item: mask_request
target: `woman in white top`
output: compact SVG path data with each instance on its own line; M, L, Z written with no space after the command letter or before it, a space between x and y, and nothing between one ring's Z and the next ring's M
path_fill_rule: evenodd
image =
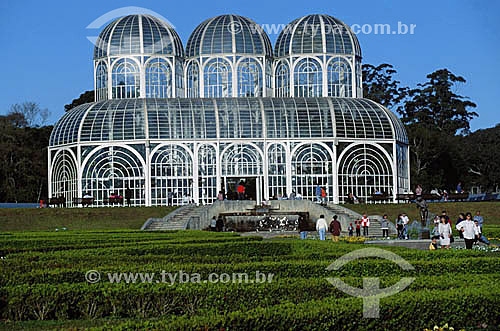
M452 234L452 230L450 224L445 221L447 220L443 217L441 217L441 223L439 224L439 228L440 242L441 248L449 248L450 246L450 238Z

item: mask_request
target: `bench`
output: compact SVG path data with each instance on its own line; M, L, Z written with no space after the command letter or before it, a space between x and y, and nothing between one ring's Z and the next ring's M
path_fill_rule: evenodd
M378 201L388 201L392 199L392 196L390 196L386 194L373 194L372 196L368 197L368 200L375 202Z
M55 197L49 198L48 202L48 206L53 205L53 206L64 207L66 206L66 198L62 196L63 197Z
M73 204L76 205L82 205L82 207L86 207L94 204L95 200L92 196L91 198L73 198Z
M448 194L448 200L452 200L456 201L460 200L461 201L468 199L469 195L469 193L452 193Z
M114 205L116 204L121 205L119 204L123 205L124 201L124 198L122 197L108 197L103 199L104 204Z

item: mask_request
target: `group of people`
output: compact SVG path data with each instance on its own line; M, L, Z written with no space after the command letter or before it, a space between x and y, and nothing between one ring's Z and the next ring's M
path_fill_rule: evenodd
M488 245L490 244L487 238L482 234L482 228L484 220L479 211L478 210L473 218L470 212L465 213L460 213L457 221L455 225L455 228L458 232L460 238L464 240L466 249L472 249L473 245L482 242ZM444 210L440 216L436 216L434 223L434 228L432 232L432 242L429 247L429 249L433 250L438 248L438 240L441 248L444 249L450 248L451 243L454 242L453 231L453 225L451 220Z
M219 215L219 217L213 216L210 223L210 231L215 232L223 232L224 228L224 221L222 217L222 216Z
M329 225L326 220L324 215L320 215L320 217L316 223L316 230L319 234L320 240L325 240L327 231L331 233L333 242L338 242L342 229L341 224L338 219L338 215L334 215ZM307 233L307 229L301 228L301 225L299 221L299 225L300 237L302 239L306 239Z

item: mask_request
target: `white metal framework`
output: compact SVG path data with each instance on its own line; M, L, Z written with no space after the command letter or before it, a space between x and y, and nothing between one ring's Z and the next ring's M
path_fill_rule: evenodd
M249 198L258 200L283 197L293 193L306 199L315 199L318 188L324 188L328 202L344 202L350 193L367 200L374 192L384 193L396 200L396 194L408 192L410 187L408 139L403 125L396 115L381 105L361 97L361 50L356 37L345 24L328 15L310 15L294 20L279 36L273 53L268 36L254 21L238 15L221 15L204 21L192 33L185 49L171 25L149 15L129 15L114 21L104 28L97 41L94 53L95 102L77 106L65 114L54 127L49 145L49 196L65 196L70 207L74 197L93 196L97 206L105 205L113 194L125 195L128 188L132 194L132 205L179 205L188 203L211 204L219 192L234 193L238 183L246 183Z

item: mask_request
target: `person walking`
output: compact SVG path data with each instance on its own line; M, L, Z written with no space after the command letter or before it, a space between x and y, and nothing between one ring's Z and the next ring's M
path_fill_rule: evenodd
M474 226L474 222L472 221L472 217L471 213L467 213L466 216L465 220L461 221L461 222L456 224L456 228L459 232L463 234L466 249L472 249L473 244L475 239L479 234L477 227Z
M327 198L326 191L325 187L321 187L321 204L326 206L327 202Z
M398 233L398 239L402 240L403 238L404 228L404 224L402 218L402 214L399 214L397 219L396 222L397 229Z
M348 228L349 236L350 237L354 236L353 235L354 230L353 225L351 222Z
M358 219L356 219L355 222L356 232L356 236L359 237L361 236L361 221Z
M131 206L132 190L131 190L128 185L125 190L125 196L126 202L128 207L132 207Z
M403 213L402 217L403 223L403 231L404 239L408 240L409 239L408 235L408 231L409 217L408 218L407 214Z
M459 216L458 220L457 218L456 226L463 221L464 221L465 217L466 216L462 213L460 213ZM461 239L465 238L463 237L463 233L459 231L459 235L460 239ZM450 225L451 227L451 224Z
M315 189L315 193L317 202L320 203L321 203L321 199L322 189L320 185L317 185Z
M452 235L452 232L450 224L446 222L446 219L443 215L441 218L441 222L438 227L440 240L440 245L442 249L445 248L450 248L450 239Z
M222 217L222 216L219 215L216 222L216 231L219 232L223 232L224 228L224 221Z
M385 214L383 217L383 219L381 221L382 237L385 238L389 239L389 233L388 235L389 227L389 223L388 216Z
M216 232L217 228L217 220L216 216L212 216L214 217L211 220L210 227L210 231L212 232Z
M369 229L370 223L369 219L366 214L363 214L362 221L361 219L361 224L363 228L363 236L368 236L369 234Z
M334 215L329 227L329 229L332 235L332 241L334 242L338 242L341 231L341 225L339 221L338 220L338 216L336 215Z
M324 217L324 215L320 215L320 218L317 220L316 225L316 230L317 230L319 234L320 240L325 240L325 234L328 228L328 225Z
M308 224L306 218L302 215L299 216L299 221L298 228L300 236L300 239L306 239L307 237Z

